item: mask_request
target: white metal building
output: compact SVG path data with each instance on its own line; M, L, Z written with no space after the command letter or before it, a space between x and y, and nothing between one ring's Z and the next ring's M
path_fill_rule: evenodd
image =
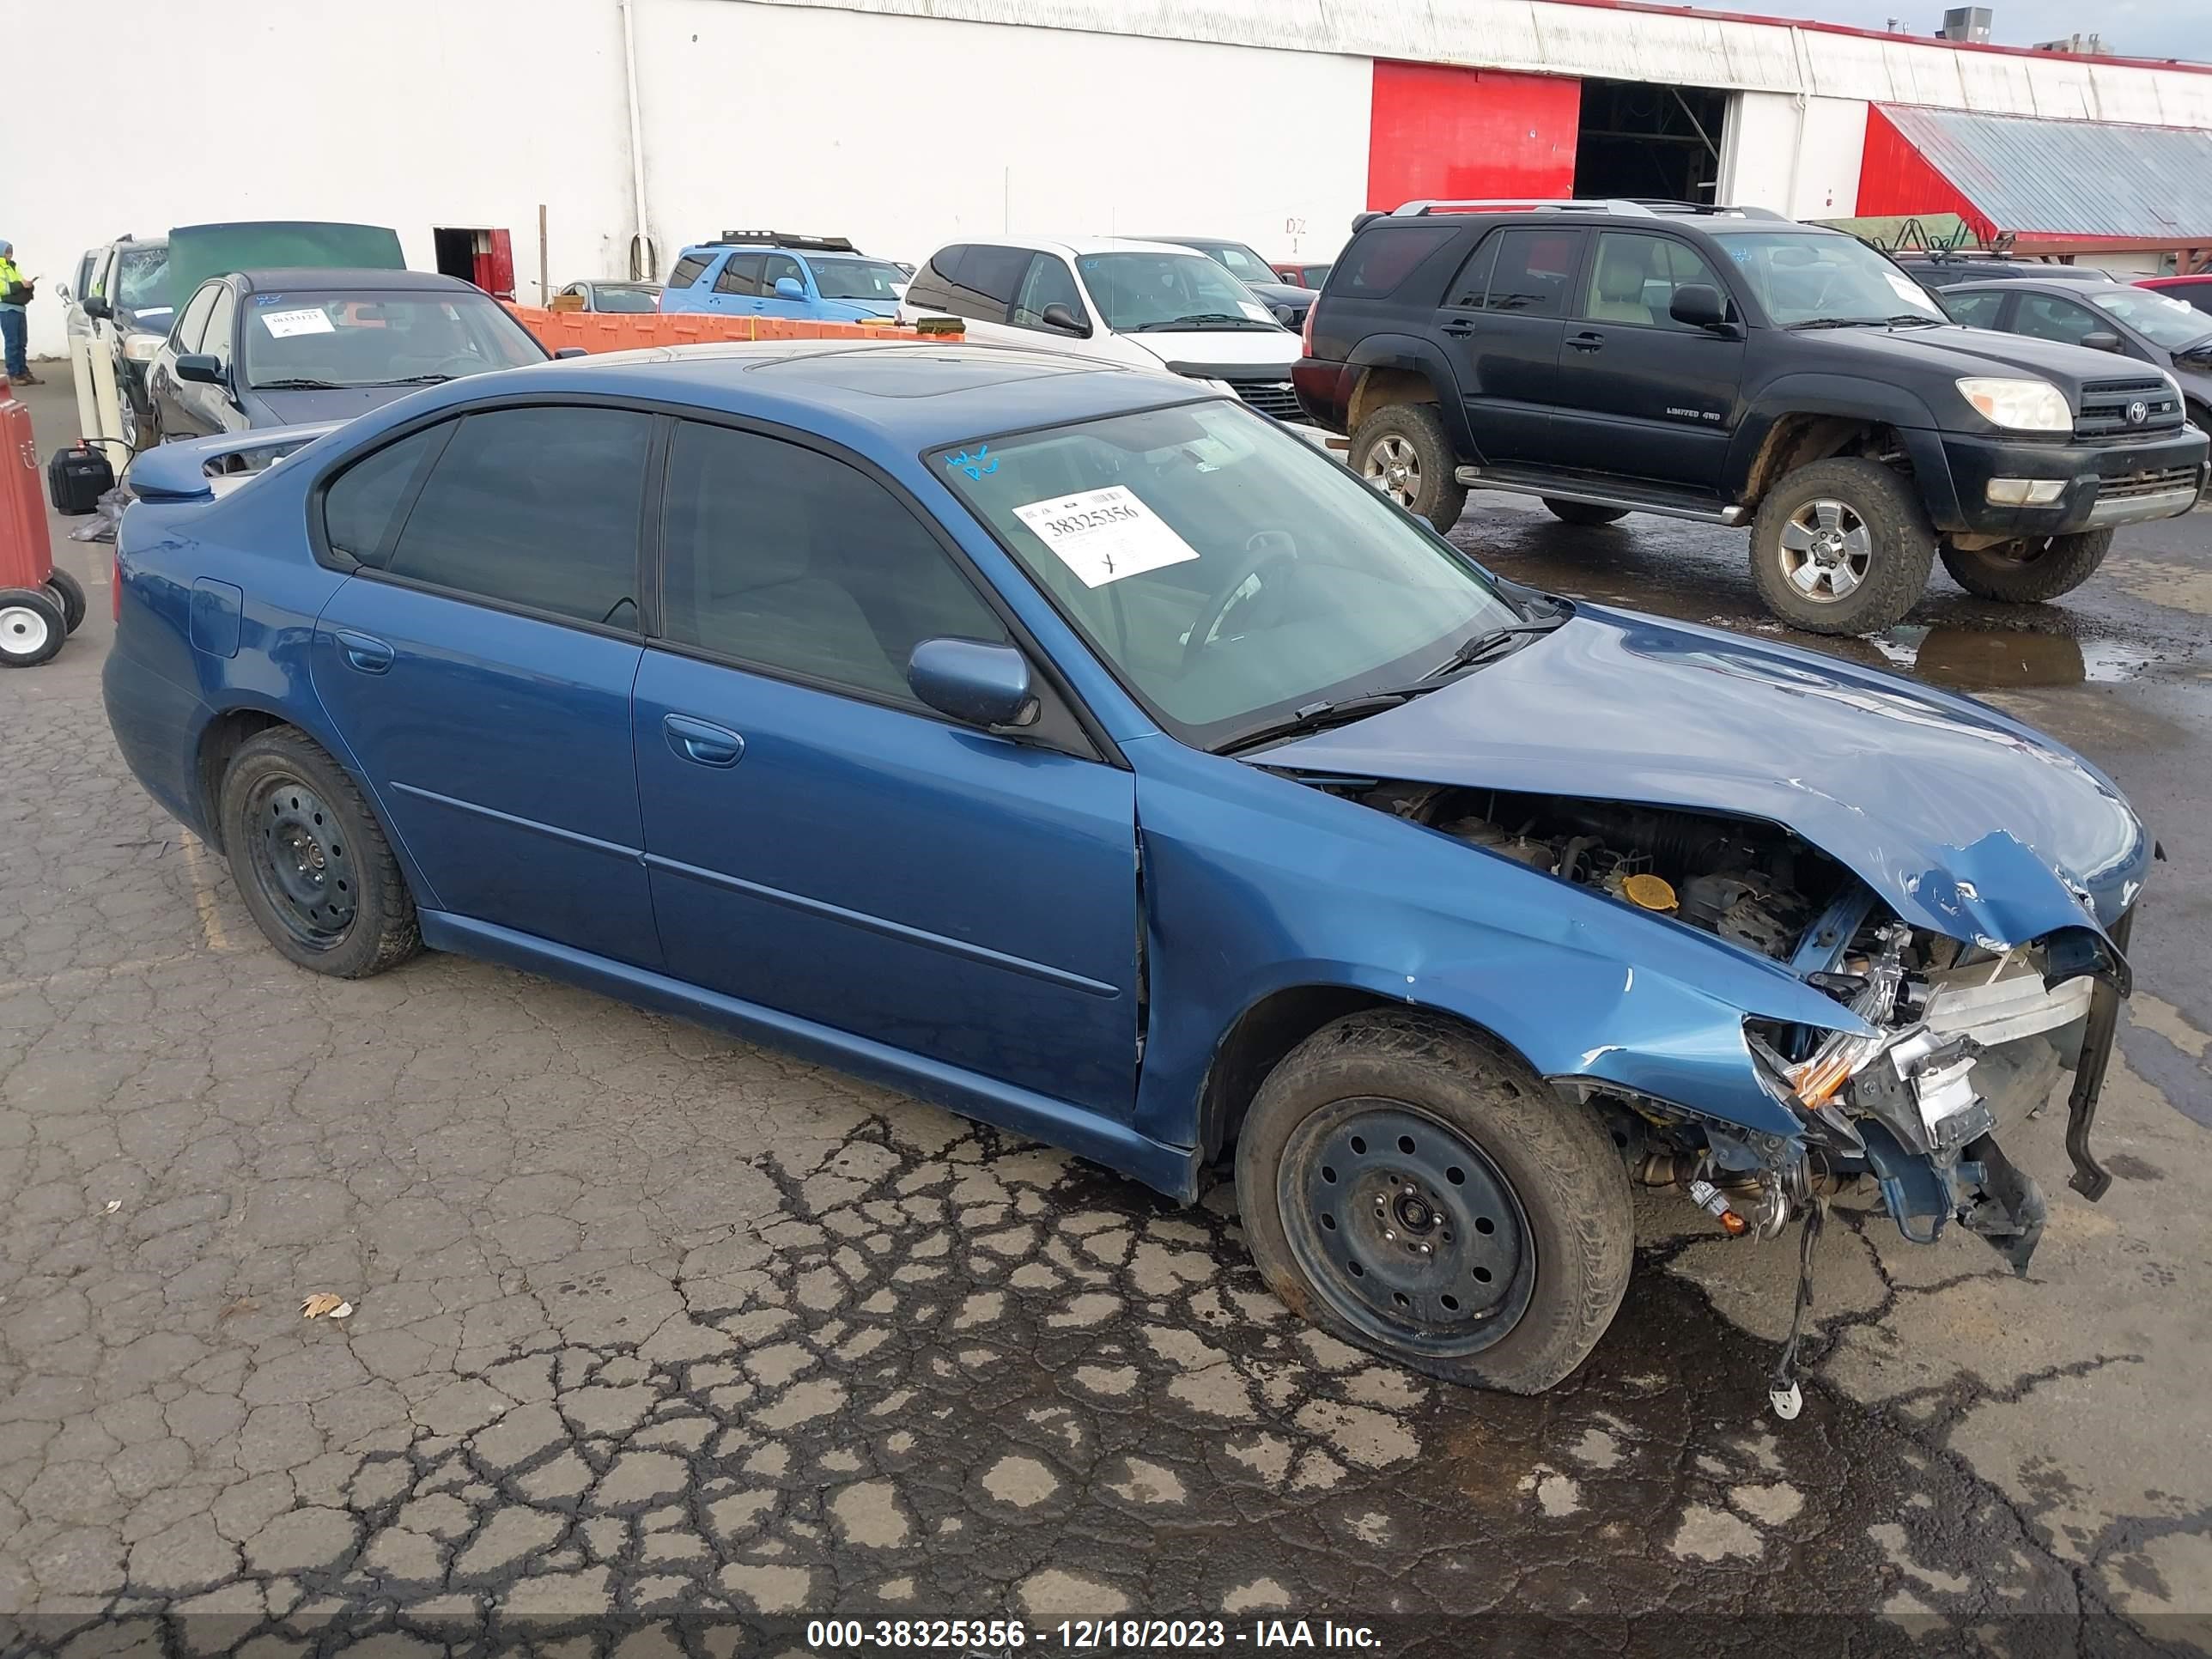
M1329 257L1358 210L1425 194L1705 194L1812 217L1899 211L1931 189L1906 165L1863 203L1870 109L1906 105L2067 121L2212 130L2212 74L2190 68L2027 52L1604 0L1425 0L1419 6L1298 0L109 0L98 18L54 0L29 0L10 21L11 60L53 70L16 77L9 113L19 142L0 176L0 233L48 286L31 313L33 352L61 350L62 308L52 292L86 247L119 234L232 218L335 218L393 226L416 265L437 262L436 228L509 232L521 301L539 300L541 205L544 277L626 275L641 214L661 276L682 244L739 226L848 234L867 251L916 261L941 242L998 233L1204 233L1243 238L1273 258ZM124 78L107 58L118 40L149 46Z

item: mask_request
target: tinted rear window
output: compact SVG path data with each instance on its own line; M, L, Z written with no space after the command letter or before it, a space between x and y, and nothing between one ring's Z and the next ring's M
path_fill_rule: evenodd
M1373 228L1359 237L1330 275L1334 291L1379 296L1393 292L1431 252L1457 234L1461 227L1444 222Z

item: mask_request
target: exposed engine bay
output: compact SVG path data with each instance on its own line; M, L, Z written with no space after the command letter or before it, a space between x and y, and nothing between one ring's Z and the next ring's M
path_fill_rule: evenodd
M1775 1237L1797 1215L1807 1223L1798 1315L1809 1297L1810 1244L1829 1192L1871 1179L1907 1240L1930 1244L1952 1219L1985 1239L2023 1274L2045 1223L2045 1201L2036 1183L2006 1158L1993 1132L2045 1109L2063 1070L2081 1066L2070 1148L2079 1189L2095 1198L2105 1177L2087 1152L2083 1085L2092 1114L2111 1034L2092 1018L2100 996L2094 957L2054 939L2011 949L1967 942L1906 925L1852 872L1782 827L1717 815L1570 797L1387 782L1344 787L1352 798L1567 884L1706 932L1786 967L1838 1006L1836 1030L1747 1018L1744 1038L1762 1089L1801 1126L1794 1136L1760 1133L1686 1102L1636 1097L1587 1079L1554 1079L1605 1114L1634 1174L1647 1185L1680 1189L1731 1235ZM1774 1381L1776 1409L1794 1416L1793 1338Z

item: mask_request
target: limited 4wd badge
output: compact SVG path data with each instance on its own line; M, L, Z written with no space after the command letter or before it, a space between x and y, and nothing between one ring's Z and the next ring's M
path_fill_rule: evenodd
M1127 488L1119 485L1016 507L1013 512L1087 586L1093 587L1166 566L1197 559L1200 555Z

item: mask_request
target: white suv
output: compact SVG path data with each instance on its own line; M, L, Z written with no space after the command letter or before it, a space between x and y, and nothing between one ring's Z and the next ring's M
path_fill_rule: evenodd
M897 311L902 323L934 315L963 319L969 339L1041 347L1130 367L1162 369L1224 385L1254 408L1285 421L1304 421L1290 380L1301 344L1248 289L1218 263L1186 247L1127 240L1090 239L1062 242L1013 240L963 243L942 247L915 273Z

